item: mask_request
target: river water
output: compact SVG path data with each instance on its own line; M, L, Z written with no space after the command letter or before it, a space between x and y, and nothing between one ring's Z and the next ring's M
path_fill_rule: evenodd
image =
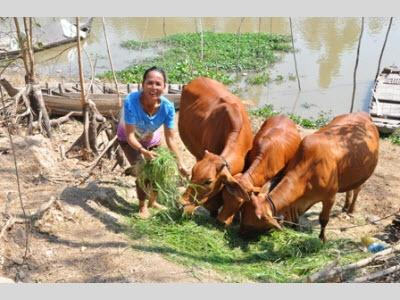
M272 78L283 75L283 80L272 82L262 86L247 86L242 84L234 88L242 99L253 102L258 107L271 103L275 109L289 113L293 112L304 117L315 117L322 111L332 116L350 111L353 86L353 75L361 26L361 18L292 18L292 25L301 90L299 93L297 81L289 78L296 73L293 53L283 54L281 60L272 67ZM289 18L268 17L252 18L221 17L217 18L186 18L138 17L120 18L105 18L107 33L110 44L114 68L120 70L144 58L154 55L157 51L149 50L136 51L123 49L119 43L128 40L146 41L177 33L206 31L239 33L248 32L270 32L290 35ZM364 32L361 42L354 107L355 111L367 110L374 78L377 70L379 58L389 22L389 18L370 18L365 18ZM40 74L64 77L77 77L76 51L72 49L64 52L60 55L60 50L68 48L64 46L38 53L36 57ZM101 18L95 18L90 36L84 43L86 51L96 63L96 74L110 70ZM381 67L395 64L400 65L400 18L394 18L383 57ZM59 21L57 18L35 18L41 25ZM89 70L89 65L85 62L85 70ZM74 18L68 18L73 22Z

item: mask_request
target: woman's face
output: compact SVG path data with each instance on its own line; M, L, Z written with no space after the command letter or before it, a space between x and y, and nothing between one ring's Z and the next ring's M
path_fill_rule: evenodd
M143 89L143 93L147 99L158 100L160 97L165 87L165 82L163 76L160 72L154 70L148 73L146 78L144 82L142 83Z

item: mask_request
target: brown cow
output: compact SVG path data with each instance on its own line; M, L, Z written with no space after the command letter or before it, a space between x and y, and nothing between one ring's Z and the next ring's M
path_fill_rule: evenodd
M251 201L245 203L242 208L242 217L241 230L243 234L251 230L265 230L269 228L281 229L280 225L275 216L282 215L286 221L297 223L299 217L314 204L322 201L322 210L319 216L319 221L321 226L320 239L325 240L325 228L328 222L331 209L334 203L336 193L354 191L352 202L350 205L350 194L346 195L346 203L344 208L349 214L353 211L355 202L362 185L372 174L378 162L379 135L376 127L367 113L361 112L337 116L327 126L304 138L295 156L289 163L282 180L269 194L261 193L257 196L251 195Z
M249 166L245 172L236 174L234 177L242 188L249 194L252 192L259 192L261 187L281 172L288 162L293 157L301 142L301 138L296 124L286 116L282 115L270 117L264 122L254 138L253 146L247 157L247 163ZM228 186L223 188L223 207L218 216L218 221L226 225L231 224L234 216L240 209L245 200L241 195L242 192Z
M189 187L182 197L181 201L184 206L184 212L191 214L199 202L208 209L213 217L217 214L222 202L220 195L218 195L224 184L237 185L232 175L241 172L244 167L244 163L247 152L251 149L253 138L250 121L241 100L226 89L224 85L214 80L200 76L184 87L181 98L178 127L181 139L189 151L195 156L197 161L192 170L191 181L195 187Z

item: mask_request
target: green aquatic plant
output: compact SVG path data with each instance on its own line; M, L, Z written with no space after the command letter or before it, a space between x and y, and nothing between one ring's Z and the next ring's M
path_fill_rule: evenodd
M158 40L145 42L129 41L122 43L123 47L136 50L151 48L163 49L159 56L142 61L117 73L117 78L123 82L141 82L144 70L154 65L160 66L167 72L170 82L185 83L198 76L206 76L217 80L225 84L233 83L232 73L240 71L259 72L264 72L270 65L279 60L279 53L291 51L289 36L267 33L243 33L239 35L231 33L222 33L204 32L202 38L200 33L185 33L172 35ZM112 78L111 72L107 72L99 77ZM256 83L267 79L266 75L257 79Z

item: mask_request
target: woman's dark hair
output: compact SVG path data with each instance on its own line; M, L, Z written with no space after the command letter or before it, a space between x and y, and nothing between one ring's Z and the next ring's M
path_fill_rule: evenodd
M167 83L167 79L165 71L161 68L154 66L145 70L143 77L143 83L146 79L149 72L150 73L152 71L156 71L160 73L161 74L162 74L164 81L165 85Z

